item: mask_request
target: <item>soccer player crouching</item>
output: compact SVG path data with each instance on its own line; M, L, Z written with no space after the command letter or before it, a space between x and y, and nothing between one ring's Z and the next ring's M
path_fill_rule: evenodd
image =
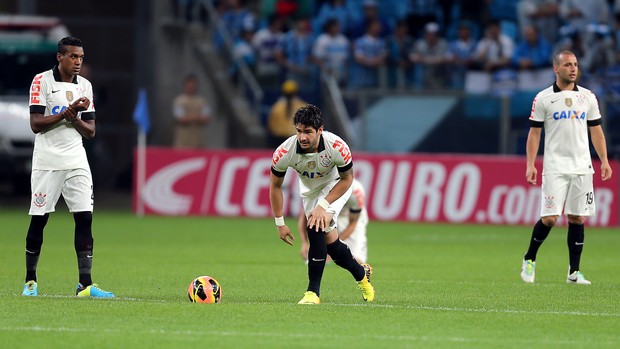
M299 304L320 304L320 285L326 261L327 255L331 257L335 264L349 271L355 279L365 301L374 301L375 291L369 280L370 268L365 268L356 261L347 245L340 241L336 223L340 212L351 194L351 184L353 180L352 156L348 146L340 137L324 130L324 123L321 111L315 105L308 105L297 109L292 120L296 129L296 135L290 137L277 148L273 155L270 179L270 200L279 237L287 244L292 245L294 238L283 217L283 199L282 186L287 169L291 167L298 172L300 193L308 222L307 233L309 241L308 262L308 288Z

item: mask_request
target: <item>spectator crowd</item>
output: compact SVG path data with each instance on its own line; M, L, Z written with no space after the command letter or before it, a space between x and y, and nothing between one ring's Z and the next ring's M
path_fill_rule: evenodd
M545 83L552 80L551 57L554 50L569 49L576 53L580 62L584 79L602 77L620 63L620 0L336 0L255 0L212 0L224 26L230 33L234 42L233 53L250 67L263 87L278 89L284 80L296 81L301 90L315 88L320 74L332 76L341 87L349 89L389 87L442 90L467 88L472 72L489 80L508 79L522 86L532 82L534 72L545 71L549 77ZM479 85L480 80L473 80L474 85Z

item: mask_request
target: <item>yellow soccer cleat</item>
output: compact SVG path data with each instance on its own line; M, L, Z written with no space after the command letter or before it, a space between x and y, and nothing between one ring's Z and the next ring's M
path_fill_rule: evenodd
M304 297L297 303L299 304L320 304L320 299L315 292L312 291L308 291L304 293Z
M78 284L76 288L76 296L79 297L105 298L115 298L115 295L111 292L105 291L99 288L97 284L92 284L88 286L83 286L82 284Z
M374 301L375 297L375 291L369 280L367 275L365 275L363 279L357 283L357 288L361 290L364 301L370 302Z
M371 280L371 276L373 272L373 271L372 267L368 264L366 263L362 263L364 264L361 264L364 269L366 277L367 277L369 283Z

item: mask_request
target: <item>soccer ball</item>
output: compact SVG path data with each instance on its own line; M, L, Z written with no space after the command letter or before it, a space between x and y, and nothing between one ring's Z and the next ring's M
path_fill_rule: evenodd
M189 284L188 291L188 295L190 302L203 303L216 303L220 302L222 293L221 288L218 282L215 278L208 276L201 276L196 278Z

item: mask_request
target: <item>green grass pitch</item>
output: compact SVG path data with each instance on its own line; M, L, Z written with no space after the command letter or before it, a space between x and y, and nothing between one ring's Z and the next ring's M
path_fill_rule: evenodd
M536 285L525 285L517 275L532 227L454 225L371 222L369 229L369 260L375 269L372 280L377 292L377 302L365 304L350 275L331 263L325 269L320 306L297 306L307 284L306 267L299 258L298 246L287 246L278 239L272 219L135 217L128 213L100 211L94 215L95 251L93 278L104 288L117 293L117 300L76 299L73 295L77 279L71 216L62 210L50 216L39 266L39 290L43 297L22 298L25 234L29 219L24 210L0 210L0 348L61 348L76 347L109 348L180 348L185 346L235 348L620 348L620 307L619 230L587 228L582 270L593 283L590 287L565 284L567 268L566 227L556 227L539 253ZM212 275L222 284L222 302L214 305L189 303L186 294L187 284L198 275ZM295 228L294 219L288 218L289 227Z

